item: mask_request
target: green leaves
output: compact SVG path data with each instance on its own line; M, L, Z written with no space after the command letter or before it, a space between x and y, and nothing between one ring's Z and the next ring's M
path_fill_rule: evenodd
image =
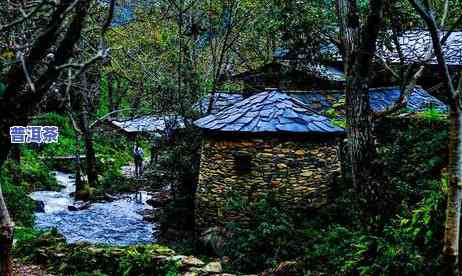
M6 90L6 85L4 83L0 82L0 97L4 97L3 96Z

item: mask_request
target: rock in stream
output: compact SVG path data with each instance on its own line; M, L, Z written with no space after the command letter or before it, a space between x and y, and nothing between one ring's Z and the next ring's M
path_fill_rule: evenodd
M95 243L114 245L124 245L145 244L155 242L153 238L153 228L157 226L143 220L143 216L138 214L144 210L152 208L145 202L151 197L145 192L141 192L142 197L141 201L134 200L135 195L129 194L125 195L120 198L110 202L96 203L86 206L81 202L75 202L70 194L75 192L75 178L72 174L68 174L60 172L55 172L55 176L57 180L64 188L59 192L47 191L40 191L29 194L31 198L44 203L44 213L35 213L36 219L36 223L35 227L39 229L49 229L54 227L65 236L67 242L72 243L83 241Z

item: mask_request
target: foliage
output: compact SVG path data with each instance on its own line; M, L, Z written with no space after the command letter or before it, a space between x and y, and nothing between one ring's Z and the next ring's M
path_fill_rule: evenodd
M353 215L356 211L355 205L350 204L352 196L348 191L337 195L337 206L330 210L323 210L323 212L331 215L320 217L323 219L308 229L307 234L311 237L319 237L307 242L305 260L306 268L322 271L333 272L342 271L347 274L374 275L427 275L438 270L440 263L440 253L442 249L442 240L444 229L445 199L446 195L444 169L447 165L447 123L443 120L430 123L426 120L388 118L378 126L379 131L379 154L391 183L390 187L393 194L390 204L395 205L393 219L384 222L381 234L368 233L367 225L362 225L360 220ZM344 212L348 210L343 218L332 214ZM348 223L344 218L351 218Z
M33 211L35 207L34 201L28 197L26 186L14 184L8 171L7 166L8 164L6 163L3 170L0 174L0 182L7 206L10 211L11 216L18 226L24 226L29 227L33 225L34 218L33 217Z
M20 243L33 240L38 238L42 233L42 232L37 230L33 228L23 227L15 227L14 234L14 239L15 241Z
M348 127L346 125L346 120L344 119L332 119L331 121L334 125L344 128Z
M434 107L430 107L426 109L418 114L421 118L428 122L441 121L446 117L445 113L440 112L439 110Z
M177 275L178 268L176 262L167 260L166 257L173 256L174 251L164 246L157 244L138 246L119 247L113 246L96 246L83 243L68 245L63 237L56 230L52 230L47 232L42 233L37 237L33 239L28 239L18 240L15 246L14 254L27 262L33 262L45 265L49 270L68 275L122 275L126 276L149 275Z
M174 181L188 183L191 185L195 185L195 179L198 174L199 166L199 151L201 143L201 136L197 129L191 127L177 130L173 139L164 143L164 156L160 163L161 166L168 171L168 175Z
M54 177L50 175L50 169L44 161L40 159L37 153L34 149L27 147L23 147L21 151L21 157L20 168L22 185L26 187L28 191L43 190L55 190L59 188L57 182Z
M97 166L102 178L100 187L92 187L97 189L96 195L104 194L104 192L120 192L133 190L133 183L128 183L122 175L120 170L121 166L129 164L132 160L131 153L131 146L126 137L119 135L108 136L104 131L104 127L99 128L95 128L93 133L94 147L97 157ZM48 144L29 153L34 155L41 154L48 157L59 156L72 156L76 154L76 134L69 118L65 116L55 113L46 113L35 119L34 123L42 125L53 125L58 126L60 131L59 142L56 144ZM46 162L56 169L74 171L74 166L68 162L60 162L49 160ZM84 147L83 141L80 141L80 149L83 151ZM104 105L100 105L101 113L104 113ZM42 168L41 171L45 173L49 171ZM81 168L85 171L85 165ZM144 141L145 148L147 147Z
M277 261L303 254L303 250L295 230L295 221L286 213L272 197L272 195L253 201L239 195L232 195L225 207L224 212L230 212L240 214L245 214L251 216L248 221L241 221L237 220L226 223L225 228L230 232L231 238L226 240L224 251L224 255L229 256L231 260L231 265L235 270L255 272L274 265Z
M109 137L101 133L96 133L94 139L95 144L94 145L97 156L98 164L97 162L98 169L101 174L102 179L99 187L95 187L101 192L120 192L132 190L135 188L134 183L128 182L126 178L122 176L121 167L127 165L132 162L131 149L132 145L128 142L126 137L120 136L115 136Z
M439 178L447 165L447 127L444 116L432 107L416 115L419 120L399 125L386 125L378 128L379 157L392 192L392 218L386 220L381 233L372 234L367 231L368 225L361 224L351 191L337 191L331 206L299 216L287 213L271 195L256 200L233 194L224 211L237 214L248 213L250 220L228 222L225 227L232 237L226 240L224 254L230 257L229 265L235 270L255 272L275 265L279 262L291 259L303 262L306 272L322 272L326 274L397 275L431 274L438 266L442 232L445 189ZM305 57L305 62L317 62L330 53L322 44L337 37L336 19L333 0L321 1L191 1L160 1L154 5L141 5L135 10L137 19L123 26L114 26L107 36L107 43L113 49L111 60L104 65L103 72L96 78L99 89L91 120L108 113L108 92L111 88L120 102L119 108L137 107L137 111L118 114L128 116L144 113L181 114L189 119L197 116L191 108L195 101L215 88L227 91L242 90L243 86L227 80L230 75L258 67L272 60L274 49L283 48ZM16 233L18 255L50 265L56 272L81 275L142 275L148 272L171 275L178 274L177 262L168 262L161 266L155 266L152 257L166 248L155 245L123 248L80 245L67 246L64 240L53 232L42 234L21 226ZM33 203L26 194L35 189L57 189L57 184L49 174L52 162L44 163L38 156L74 155L77 147L84 148L83 142L78 146L71 121L64 114L44 113L35 118L31 124L56 125L60 130L59 143L36 147L22 146L22 160L18 170L11 160L4 165L0 178L9 208L17 224L31 227ZM164 180L172 183L176 200L165 209L164 225L187 228L192 226L192 202L197 180L199 161L200 134L189 126L184 130L180 130L173 141L169 141L160 165L166 171ZM132 161L131 146L127 138L108 135L103 126L97 126L93 133L101 180L95 194L128 191L136 186L121 175L120 167ZM407 2L392 1L390 13L399 14L399 24L405 29L419 26ZM337 125L345 127L345 120L339 119L337 110L344 110L344 101L336 104L324 113ZM5 48L0 55L0 62L6 69L14 63L14 49ZM458 8L449 11L449 22L460 9L459 1L451 0L450 5ZM369 1L359 1L360 15L365 13ZM223 68L216 64L219 50L223 48ZM385 19L387 26L393 23L389 13ZM0 82L0 97L4 92L5 86ZM147 140L142 140L143 148L149 148ZM187 7L179 12L178 3ZM20 175L18 184L13 178ZM233 22L239 24L229 29Z
M47 157L72 155L75 154L76 143L75 132L73 127L69 119L65 116L54 112L45 113L35 118L32 122L32 124L37 125L48 125L57 126L59 130L59 134L58 143L47 144L42 147L38 149L40 154Z
M331 108L329 108L323 112L323 116L324 115L331 119L331 121L333 124L343 128L346 128L346 119L344 114L345 112L345 98L341 98L338 102L334 103Z
M18 167L15 161L10 160L6 161L0 172L0 181L4 195L12 217L16 224L24 226L31 226L33 223L33 211L35 207L34 201L28 197L28 193L35 190L46 189L57 189L58 187L56 181L49 175L49 171L42 161L39 160L36 154L30 149L24 148L20 166Z
M448 141L447 120L430 121L412 117L407 119L389 118L384 120L380 126L378 136L380 142L378 147L379 157L383 160L386 173L390 181L390 188L392 188L397 206L402 202L405 206L399 209L404 210L420 201L427 190L432 181L439 180L442 172L447 167L448 153Z
M164 207L161 219L160 236L165 239L171 240L178 242L184 236L191 236L194 225L194 195L197 185L199 170L199 151L201 143L201 136L196 128L188 127L188 128L177 130L171 140L164 142L162 158L159 163L161 170L166 172L162 180L170 185L174 194L174 200Z
M363 275L425 275L437 271L440 264L439 252L442 250L442 240L444 228L445 195L436 186L434 191L428 193L426 197L418 204L416 208L404 216L399 216L384 228L383 236L369 236L364 234L356 239L353 243L352 257L343 264L344 271L353 271Z

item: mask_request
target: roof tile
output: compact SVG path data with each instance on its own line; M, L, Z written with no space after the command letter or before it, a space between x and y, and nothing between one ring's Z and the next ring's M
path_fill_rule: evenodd
M267 132L285 132L308 133L344 133L343 129L332 124L330 119L320 115L303 103L296 99L280 91L274 90L260 93L246 99L214 115L209 115L194 122L199 127L205 129L221 131L234 131L258 133Z

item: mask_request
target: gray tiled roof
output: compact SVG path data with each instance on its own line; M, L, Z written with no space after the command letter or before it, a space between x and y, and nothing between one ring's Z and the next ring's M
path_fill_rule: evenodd
M334 104L344 100L345 96L344 91L308 91L306 92L301 92L287 93L290 95L298 99L308 105L316 111L321 113L332 107ZM431 106L442 112L447 112L447 106L441 101L429 94L428 92L421 88L414 88L414 89L407 101L407 108L413 112L420 112ZM389 87L385 88L380 88L370 89L369 98L371 108L375 112L380 112L391 106L398 101L400 94L400 89L397 87Z
M169 115L163 116L145 115L147 116L143 116L131 119L120 121L114 120L110 122L115 126L122 129L126 132L132 133L137 132L164 132L167 127L175 129L178 128L184 128L184 121L181 117Z
M258 133L271 132L312 133L325 133L338 134L344 132L343 128L333 125L329 119L318 114L300 101L277 90L267 91L252 96L214 115L210 115L202 118L194 122L200 128L214 131Z
M398 38L399 43L406 63L420 62L424 62L427 46L433 47L432 46L431 36L427 30L410 30L402 33ZM462 65L462 31L455 31L451 33L443 47L444 56L448 65ZM390 63L399 63L400 61L397 49L394 44L384 40L378 42L377 54ZM341 61L342 59L337 47L331 42L321 46L321 51L326 55L331 57L334 60ZM274 57L279 60L290 59L301 59L289 50L284 48L277 48L274 53ZM426 63L435 64L437 63L436 59L433 55L429 61L425 61ZM441 38L447 33L443 31L440 35ZM387 31L390 36L392 31Z
M310 65L312 64L307 64L305 65L299 65L299 70L303 70L308 72L320 78L339 82L345 82L345 77L344 72L334 67L326 65L320 64Z
M415 30L413 31L408 31L403 33L398 39L406 62L412 62L423 61L427 50L427 46L433 46L429 32L424 30ZM451 33L443 47L443 51L448 65L462 65L462 32L458 31ZM378 53L382 55L387 60L393 63L400 61L397 50L394 49L394 45L388 45L388 47L378 48ZM429 63L437 64L437 62L435 57L433 56ZM444 32L439 35L442 37L447 33Z
M214 101L212 107L211 114L214 114L242 100L243 100L243 96L241 94L233 93L227 93L221 92L219 93L215 93L214 96ZM202 97L194 106L194 108L198 111L202 113L206 113L208 108L209 103L210 95L209 95Z

